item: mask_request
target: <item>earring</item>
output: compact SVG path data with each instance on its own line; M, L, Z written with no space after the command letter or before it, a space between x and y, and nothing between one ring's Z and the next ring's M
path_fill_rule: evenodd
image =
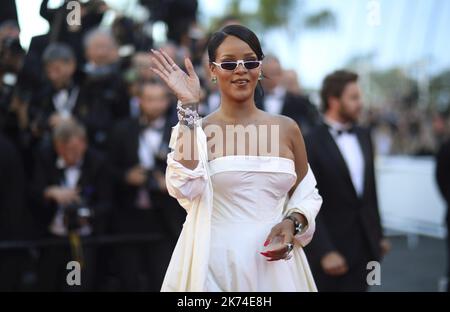
M261 72L260 71L258 79L259 81L263 80L263 76Z
M217 82L217 78L218 77L214 76L211 78L211 82L214 84L218 83Z

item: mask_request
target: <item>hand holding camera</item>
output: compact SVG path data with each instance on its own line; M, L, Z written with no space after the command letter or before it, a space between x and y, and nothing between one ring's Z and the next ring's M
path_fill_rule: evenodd
M80 194L79 195L80 191L79 189L74 189L65 187L55 186L50 186L45 190L44 195L47 199L55 201L58 205L64 206L69 205L74 203L78 203L81 201Z

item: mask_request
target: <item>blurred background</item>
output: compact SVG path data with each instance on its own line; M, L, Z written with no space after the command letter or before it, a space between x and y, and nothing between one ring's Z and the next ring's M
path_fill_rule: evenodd
M3 0L0 15L0 154L0 213L0 283L3 290L65 290L58 282L58 277L65 272L66 255L81 259L94 268L89 274L89 290L158 290L159 280L184 218L175 203L168 198L161 181L167 149L164 144L157 144L151 160L144 161L138 146L128 141L139 140L139 124L129 120L146 120L162 134L158 142L165 142L167 129L177 120L171 105L176 100L154 81L147 52L152 48L164 48L181 67L185 56L192 58L205 90L200 114L204 115L217 108L219 101L217 91L209 81L205 48L210 34L225 25L239 23L249 26L261 40L265 54L278 58L282 71L280 83L290 92L303 98L312 111L320 111L319 91L324 77L335 69L344 68L358 72L364 96L364 113L361 123L370 128L376 152L376 174L382 223L393 247L382 263L382 285L372 287L370 291L442 291L446 289L447 262L446 223L447 204L441 194L450 191L437 184L436 154L450 137L450 2L445 0L168 0L47 1L35 0ZM92 154L85 184L77 195L64 193L56 187L62 175L54 165L59 158L69 162L67 154ZM62 202L75 196L83 203L74 208L75 225L71 226L70 213L61 213ZM161 240L171 240L169 248L157 247ZM153 260L156 248L160 248L161 262ZM167 216L159 207L171 206L173 210ZM145 266L154 262L155 270L147 273ZM78 145L68 140L73 136L82 138ZM307 134L308 119L302 131Z

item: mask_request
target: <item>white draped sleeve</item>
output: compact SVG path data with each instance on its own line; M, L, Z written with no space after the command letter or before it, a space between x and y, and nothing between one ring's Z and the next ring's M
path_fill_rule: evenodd
M174 159L174 152L169 153L167 160L166 182L169 194L177 199L180 204L188 213L171 259L160 291L204 291L209 259L210 229L213 191L209 173L206 136L201 126L201 119L195 129L199 163L197 167L192 170L185 167ZM169 147L174 149L178 137L180 124L173 126Z
M307 220L308 224L305 230L295 236L294 243L303 247L311 242L315 229L315 219L319 211L322 204L322 199L316 187L317 182L311 168L308 163L308 172L298 185L287 203L285 207L284 216L286 216L292 213L297 212L303 214Z
M189 212L191 202L203 192L207 184L207 173L203 163L199 161L197 167L192 170L185 167L180 163L174 159L174 150L167 155L167 165L165 178L168 192L171 196L177 199L181 206Z
M182 207L183 207L188 213L194 199L200 195L204 190L207 184L208 179L205 164L201 161L199 161L197 167L192 170L184 166L179 162L174 159L175 151L172 151L167 155L167 165L165 178L168 192L172 197L176 198ZM174 150L178 137L179 123L174 128L169 142L169 148Z

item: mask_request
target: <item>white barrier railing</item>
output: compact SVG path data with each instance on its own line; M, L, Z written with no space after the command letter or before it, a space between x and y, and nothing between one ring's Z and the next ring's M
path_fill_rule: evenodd
M444 220L446 211L446 205L439 192L435 177L435 159L431 157L393 156L378 156L375 163L378 195L381 216L383 227L387 229L403 232L407 234L420 234L440 238L446 237L446 228Z

